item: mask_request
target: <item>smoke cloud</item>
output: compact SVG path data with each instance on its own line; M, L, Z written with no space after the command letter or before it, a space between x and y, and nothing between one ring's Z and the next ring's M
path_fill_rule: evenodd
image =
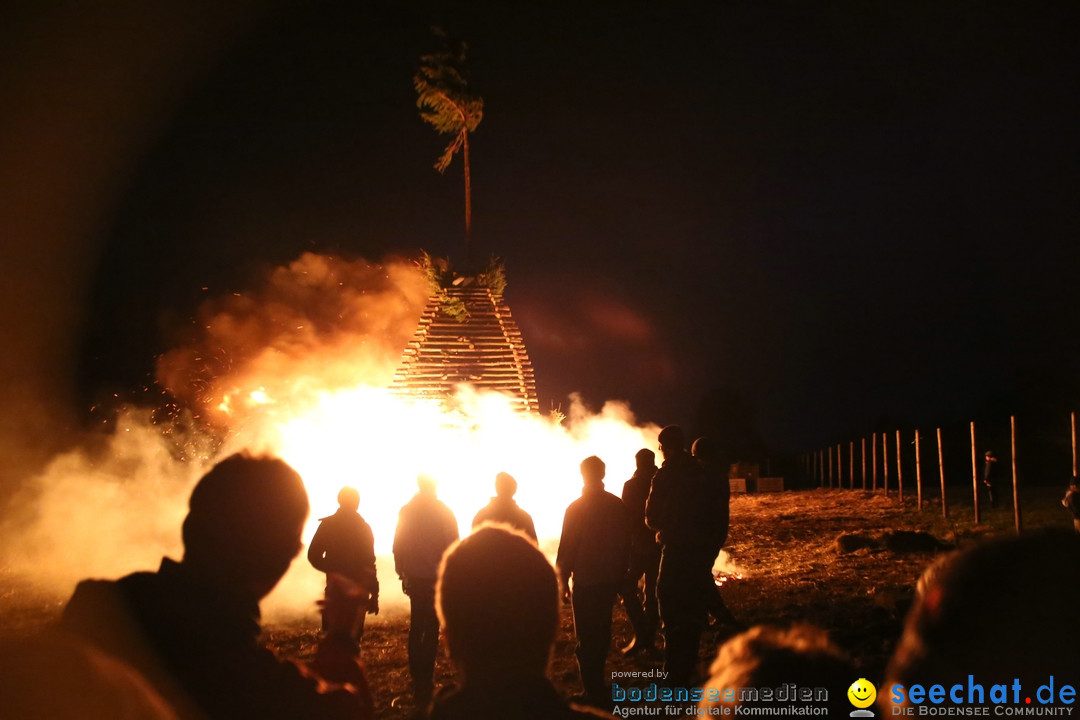
M142 569L155 569L162 556L181 557L180 529L192 487L217 459L242 448L268 450L269 442L259 431L265 427L267 405L290 402L355 384L359 377L370 383L388 383L428 295L420 271L404 260L382 264L307 253L285 267L274 268L252 292L207 300L186 332L188 342L158 358L158 381L178 401L169 414L158 408L123 408L106 434L89 434L77 448L57 455L12 498L0 528L0 565L5 573L26 577L45 592L66 596L81 577L111 577Z

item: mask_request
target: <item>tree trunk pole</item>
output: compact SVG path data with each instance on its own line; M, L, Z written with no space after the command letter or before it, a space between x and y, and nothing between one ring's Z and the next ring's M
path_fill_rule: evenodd
M1022 531L1021 521L1021 515L1020 500L1018 490L1018 481L1016 451L1016 429L1015 416L1010 416L1011 436L1011 453L1013 497L1015 529L1018 535Z
M976 457L976 447L975 424L973 420L970 424L971 444L972 477L973 479L973 496L974 522L977 526L980 521L980 517L978 477L978 471Z
M864 436L861 440L861 453L862 475L862 488L865 492L867 483L866 462L866 439Z
M941 489L941 496L942 512L944 520L948 518L946 494L946 487L944 471L943 456L941 433L940 426L937 430L937 439L939 466L939 474Z
M898 428L896 432L896 463L898 487L898 497L900 502L903 503L903 484L902 477L901 454L901 432Z
M463 146L464 182L465 186L465 248L466 270L470 275L474 272L472 265L471 224L471 181L469 151L468 132L464 126L462 130Z
M916 428L915 433L915 453L916 471L917 493L917 509L921 512L923 505L923 489L921 473L920 433Z

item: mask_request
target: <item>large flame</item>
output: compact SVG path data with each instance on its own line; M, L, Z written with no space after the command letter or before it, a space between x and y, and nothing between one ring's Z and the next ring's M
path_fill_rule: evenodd
M581 494L579 463L594 454L607 463L607 488L617 494L634 469L634 453L643 446L656 450L656 426L637 427L627 405L610 401L596 414L572 397L565 419L519 413L508 398L462 385L447 403L412 402L387 391L402 349L415 328L428 292L419 271L405 263L374 264L307 254L287 266L273 271L260 291L211 299L200 309L196 336L159 359L158 378L203 424L215 427L227 438L212 456L162 451L175 442L138 418L150 415L133 412L123 416L107 452L76 451L58 459L40 479L36 525L21 530L23 561L39 570L50 561L33 556L32 544L64 548L65 570L81 574L111 574L143 568L161 554L176 554L180 520L191 484L214 460L239 449L273 453L293 465L303 477L313 506L304 541L310 540L319 518L334 512L338 489L349 484L361 492L360 512L374 528L377 554L390 553L398 511L415 492L418 474L434 477L440 498L454 510L462 535L468 533L474 514L491 498L497 472L508 472L518 480L517 502L533 516L543 549L553 554L565 507ZM269 603L270 607L311 610L321 590L321 577L303 560L297 561ZM379 560L383 587L397 585L386 557ZM68 502L76 489L81 502L76 508ZM82 543L67 543L76 527ZM136 558L137 567L117 567ZM118 555L117 545L135 553ZM94 528L108 528L104 538Z
M609 483L617 494L634 469L634 453L643 446L655 448L656 428L636 428L626 405L609 401L598 415L590 413L574 398L567 421L516 412L510 399L497 394L479 394L466 384L459 387L450 412L437 403L409 401L361 383L351 388L318 394L314 403L306 407L285 406L268 399L264 404L273 408L260 423L258 435L267 450L284 458L301 473L309 490L314 510L310 534L318 517L333 512L337 490L348 484L360 490L361 510L373 528L378 552L390 552L398 511L416 491L416 479L421 473L437 480L439 497L455 512L462 535L469 531L472 517L492 496L497 472L508 472L518 480L517 502L533 515L540 538L558 538L564 510L581 492L580 461L595 454L607 462Z

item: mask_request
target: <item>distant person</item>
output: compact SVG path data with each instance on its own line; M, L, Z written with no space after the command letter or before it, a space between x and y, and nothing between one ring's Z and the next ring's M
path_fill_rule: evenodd
M400 510L393 548L396 572L402 582L403 591L410 599L410 626L408 642L408 659L417 710L426 708L431 701L434 689L434 669L439 640L439 623L435 608L435 586L442 554L459 537L457 522L450 508L437 499L435 481L429 477L422 475L417 479L418 493Z
M645 524L645 509L653 476L656 472L655 453L645 447L635 454L636 468L631 478L624 483L622 490L622 499L628 513L631 526L631 547L629 568L620 592L627 615L634 632L634 638L623 650L625 654L654 652L659 619L656 584L660 561L660 547L656 540L656 533Z
M1073 476L1061 504L1069 510L1073 518L1074 531L1080 534L1080 478Z
M715 553L712 553L714 562L726 542L730 526L730 483L729 474L730 462L724 455L715 441L706 437L700 437L691 445L691 454L705 472L709 485L709 497L703 500L714 507L714 512L711 531ZM739 623L723 601L720 590L710 576L710 581L703 587L707 597L708 613L718 622L737 626Z
M520 508L514 499L518 486L517 482L514 477L507 473L501 472L496 475L495 484L496 496L491 498L490 502L475 515L471 525L474 529L486 522L506 524L524 533L535 542L537 537L532 517L527 512Z
M984 455L983 485L991 508L996 508L1001 484L1001 476L1002 472L998 464L998 460L992 450L987 450Z
M934 563L906 620L904 630L886 672L886 684L877 691L882 713L893 714L893 686L898 683L908 689L912 684L939 685L949 688L958 682L967 691L970 676L983 687L976 705L991 705L991 686L998 682L1010 682L1017 681L1026 693L1033 693L1053 675L1056 682L1066 681L1063 675L1080 666L1080 643L1076 642L1075 626L1080 599L1080 535L1057 529L984 541ZM905 692L899 705L910 701Z
M582 700L591 705L606 705L610 703L610 695L605 684L605 663L611 640L612 611L627 571L631 541L629 516L622 500L604 489L605 464L599 457L591 456L581 462L580 471L583 481L582 496L569 505L565 513L556 562L563 581L565 591L572 600L575 630L578 641L576 652L584 692Z
M808 701L807 705L824 709L823 716L835 718L848 717L852 708L845 691L859 676L851 660L832 643L824 631L810 625L800 624L786 629L759 625L732 638L720 647L710 669L710 678L705 684L705 688L732 689L733 693L725 698L703 700L698 707L706 713L713 707L718 715L736 715L736 706L743 706L743 714L750 710L777 707L776 700L756 700L749 694L738 695L746 689L778 688L790 683L809 689L825 688L828 696L825 701Z
M377 577L373 533L369 525L358 513L359 493L354 487L343 487L336 496L340 508L332 515L322 518L309 546L307 557L312 566L329 577L334 574L342 576L354 584L360 606L355 625L350 635L358 641L362 638L366 613L379 613L379 585Z
M713 489L702 468L686 450L684 433L678 425L669 425L661 431L658 438L664 461L654 478L646 509L646 523L657 532L662 551L657 587L659 606L665 637L664 669L668 674L668 684L677 687L690 687L696 673L700 640L707 619L708 599L705 589L713 581L712 567L716 552Z
M63 613L61 627L139 670L184 718L371 718L374 710L357 647L349 634L358 607L346 597L328 596L323 607L329 626L309 670L334 685L328 686L292 663L281 661L260 642L259 601L276 585L301 547L301 533L308 514L307 494L299 474L280 459L237 454L218 463L196 484L183 525L184 556L180 563L165 557L157 572L138 572L115 581L91 580L80 582Z
M462 677L462 686L454 693L436 700L430 718L434 720L536 720L611 717L607 714L566 705L545 675L559 623L559 584L553 567L535 545L522 535L501 527L482 527L453 547L444 558L438 586L438 610L452 659Z

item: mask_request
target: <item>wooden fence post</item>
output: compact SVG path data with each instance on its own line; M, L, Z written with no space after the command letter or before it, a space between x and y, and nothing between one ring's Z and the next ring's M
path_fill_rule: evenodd
M971 451L973 490L974 523L978 525L980 521L979 492L979 484L976 454L975 424L972 420L970 424L971 444Z
M903 484L902 477L901 454L901 431L897 428L896 435L896 464L898 488L898 496L901 503L903 502Z
M872 489L876 494L877 486L877 434L876 431L872 434L872 440L871 444L872 452Z
M1076 414L1074 410L1071 414L1071 427L1072 449L1072 476L1076 478L1078 474L1077 465L1077 446L1076 423Z
M833 486L833 457L832 446L830 445L828 449L828 486L831 490Z
M837 462L838 460L837 477L838 480L837 485L838 489L842 489L843 487L842 443L837 443Z
M866 469L866 437L861 438L861 443L862 487L863 491L865 491L867 478Z
M921 465L920 446L920 434L917 428L915 431L915 453L916 471L917 493L917 509L921 512L923 506L922 491Z
M854 489L854 441L849 441L849 489Z
M883 473L883 486L885 495L887 498L889 494L888 475L888 433L883 431L882 436Z
M1013 496L1015 528L1017 534L1021 533L1021 517L1020 500L1018 492L1018 482L1016 452L1016 431L1015 416L1010 416L1011 435L1012 473Z
M946 492L946 485L944 473L943 456L941 433L940 426L937 430L937 440L939 464L939 474L941 489L941 496L942 512L944 520L948 518Z

